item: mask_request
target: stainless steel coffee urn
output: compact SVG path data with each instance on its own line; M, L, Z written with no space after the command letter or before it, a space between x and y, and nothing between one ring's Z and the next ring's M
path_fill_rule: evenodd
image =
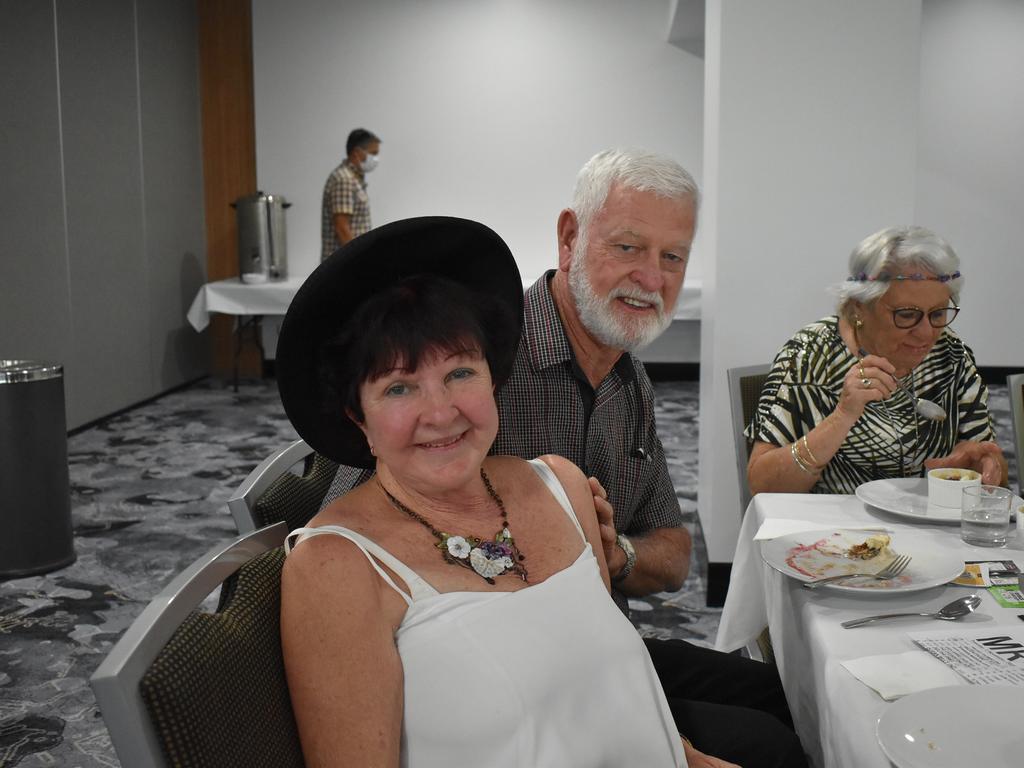
M231 204L236 210L237 217L239 268L241 281L249 283L260 283L269 280L281 280L287 278L285 211L291 204L286 202L282 196L265 194L259 190L255 195L241 197Z

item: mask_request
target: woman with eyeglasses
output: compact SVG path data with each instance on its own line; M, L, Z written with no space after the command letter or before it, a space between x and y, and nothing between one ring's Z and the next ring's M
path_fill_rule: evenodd
M849 256L849 277L838 287L838 313L802 328L780 350L763 388L755 417L745 433L753 442L747 473L751 492L853 493L859 484L876 479L920 476L934 467L970 468L981 472L984 484L1007 484L1007 463L996 443L987 404L987 389L977 370L972 352L949 327L959 312L959 293L963 283L958 256L942 238L921 226L889 227L864 239ZM938 404L947 416L939 421L920 416L909 393Z

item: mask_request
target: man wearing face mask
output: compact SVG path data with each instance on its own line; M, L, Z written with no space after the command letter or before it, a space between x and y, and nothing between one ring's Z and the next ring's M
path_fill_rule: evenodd
M381 142L378 137L366 129L358 128L349 134L346 144L346 158L328 177L324 187L322 202L322 247L321 260L325 259L346 242L370 230L372 226L365 176L377 166Z

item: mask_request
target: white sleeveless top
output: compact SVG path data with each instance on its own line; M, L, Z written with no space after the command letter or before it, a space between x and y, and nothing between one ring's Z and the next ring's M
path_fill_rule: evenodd
M571 565L542 582L514 592L439 592L403 563L363 535L338 525L293 530L285 544L289 552L292 536L339 535L357 544L383 579L403 597L409 606L395 637L404 672L404 709L400 764L407 768L449 768L459 764L493 768L653 768L686 766L679 737L656 674L640 636L608 595L589 542ZM586 540L562 485L547 465L537 459L530 462ZM400 589L376 561L380 560L406 581L411 593Z

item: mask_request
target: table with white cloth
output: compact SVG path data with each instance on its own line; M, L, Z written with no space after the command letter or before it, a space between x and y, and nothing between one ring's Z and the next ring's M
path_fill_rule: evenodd
M248 283L236 277L206 283L198 291L187 313L187 320L198 333L209 325L211 312L235 316L234 388L237 392L238 372L238 360L246 335L250 335L259 349L261 364L266 360L263 339L262 319L266 316L285 316L291 302L307 276L303 275L282 280ZM700 320L700 306L701 285L699 280L691 281L683 285L673 318L688 325ZM268 338L271 348L276 336L270 328ZM524 291L535 281L523 279Z
M208 326L210 313L220 313L238 316L284 315L306 276L301 276L260 283L246 283L235 277L204 284L197 293L187 313L188 322L200 333ZM700 320L700 282L692 282L683 286L674 316L675 320ZM524 291L533 282L524 281Z
M750 503L743 520L716 643L718 650L731 651L753 644L765 626L769 627L775 658L798 733L813 765L831 768L887 768L891 765L877 742L875 731L878 719L891 704L841 666L841 662L877 654L894 654L921 649L907 635L911 632L989 627L1020 632L1022 610L1001 606L985 588L949 584L920 591L863 597L826 588L812 590L763 563L759 541L753 539L764 521L775 519L775 524L784 529L786 520L813 522L818 529L874 526L891 530L895 549L900 532L907 532L939 550L945 550L966 561L1013 560L1024 569L1024 530L1018 530L1004 549L971 546L961 541L959 525L928 524L872 508L850 495L785 494L757 494ZM843 620L890 612L935 611L953 599L973 593L982 596L982 604L968 620L948 623L925 618L895 620L847 630L839 625Z
M201 287L188 310L187 319L196 331L202 331L208 326L210 313L219 313L237 316L251 316L284 315L306 276L299 276L281 280L258 283L246 283L235 277L208 283Z
M238 390L238 361L247 331L250 333L259 351L261 367L266 358L262 338L262 320L264 316L284 316L294 296L306 278L299 276L285 279L254 283L245 282L236 277L207 283L200 288L187 313L188 322L200 333L209 325L209 314L217 313L235 316L234 389Z

